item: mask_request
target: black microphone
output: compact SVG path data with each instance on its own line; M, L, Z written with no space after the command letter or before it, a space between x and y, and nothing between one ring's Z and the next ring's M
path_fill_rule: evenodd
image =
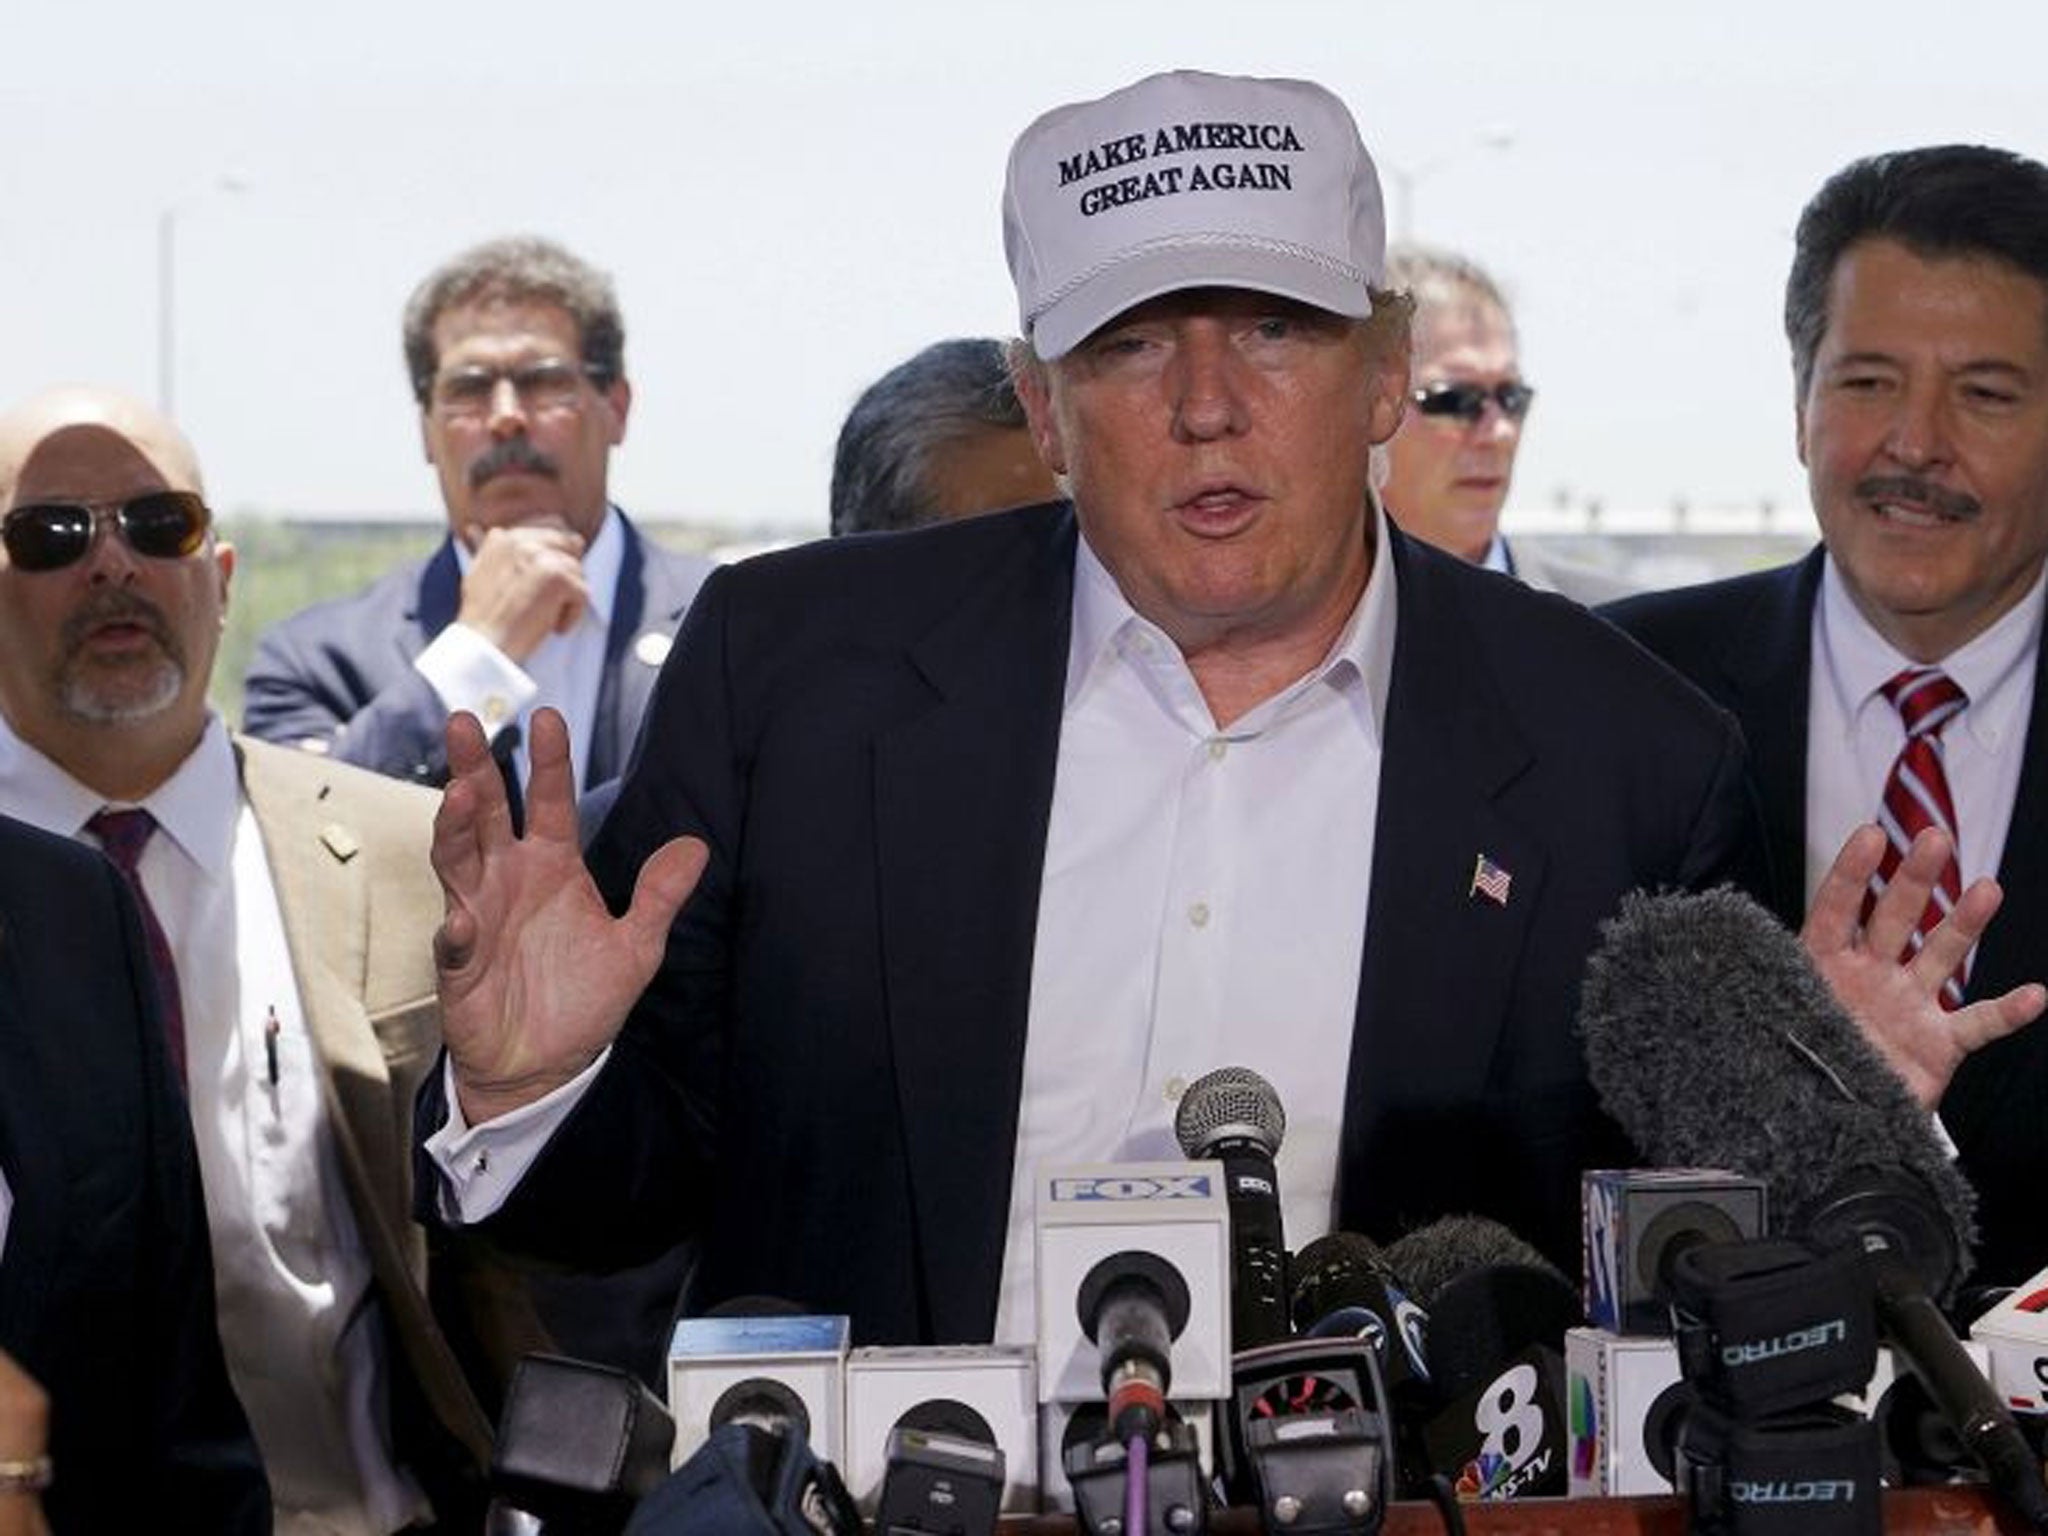
M1006 1460L985 1417L969 1405L953 1399L928 1399L903 1412L888 1435L887 1466L873 1525L885 1536L991 1536L996 1528L1005 1484Z
M1358 1234L1337 1231L1311 1241L1293 1260L1292 1318L1298 1332L1309 1337L1362 1339L1372 1347L1388 1395L1396 1401L1407 1402L1429 1387L1429 1316L1409 1295L1406 1279L1395 1271L1380 1246Z
M1101 1385L1107 1399L1107 1421L1119 1441L1152 1434L1166 1418L1166 1397L1172 1385L1171 1343L1187 1325L1191 1302L1185 1279L1171 1263L1150 1252L1131 1250L1105 1257L1084 1276L1075 1303L1083 1334L1098 1347Z
M1223 1164L1230 1221L1232 1260L1232 1347L1235 1352L1289 1337L1285 1244L1274 1159L1285 1135L1285 1114L1275 1089L1262 1076L1246 1067L1224 1067L1205 1074L1186 1089L1178 1105L1174 1129L1182 1150L1190 1159L1215 1159Z
M1697 895L1630 896L1607 926L1586 971L1580 1018L1590 1077L1606 1109L1635 1143L1659 1165L1733 1167L1761 1178L1771 1191L1773 1225L1824 1247L1849 1247L1864 1254L1875 1283L1881 1322L2001 1493L2038 1529L2048 1530L2048 1485L2009 1412L1969 1360L1931 1297L1955 1289L1973 1236L1974 1196L1935 1140L1928 1118L1843 1012L1793 936L1746 896L1724 889Z
M1431 1405L1420 1436L1430 1467L1451 1479L1461 1497L1491 1499L1561 1495L1566 1491L1568 1432L1563 1351L1565 1331L1583 1321L1576 1288L1539 1251L1495 1220L1474 1216L1448 1216L1389 1244L1385 1258L1409 1280L1415 1300L1428 1308Z
M663 1405L630 1373L590 1362L549 1355L527 1355L514 1368L495 1441L490 1477L500 1516L506 1506L539 1518L543 1532L588 1536L621 1531L638 1503L667 1476L675 1423Z

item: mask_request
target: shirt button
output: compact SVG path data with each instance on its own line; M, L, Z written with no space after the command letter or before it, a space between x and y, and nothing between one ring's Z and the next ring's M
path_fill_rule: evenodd
M1207 754L1211 761L1222 761L1226 755L1228 748L1228 742L1221 738L1214 738L1207 743Z
M482 717L485 724L494 727L502 724L510 713L509 702L502 694L491 694L484 699L482 705Z
M1178 1075L1168 1077L1164 1085L1163 1097L1167 1103L1177 1104L1184 1094L1187 1087L1186 1080Z
M1210 910L1207 904L1202 902L1196 902L1188 910L1188 919L1192 926L1199 928L1205 927L1210 919Z

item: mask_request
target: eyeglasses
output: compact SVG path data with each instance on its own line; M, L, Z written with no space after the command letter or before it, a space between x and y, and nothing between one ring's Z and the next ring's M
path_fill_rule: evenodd
M1436 417L1454 417L1468 424L1477 423L1483 416L1487 402L1491 400L1509 420L1518 421L1526 417L1536 391L1524 382L1502 382L1492 388L1472 383L1444 383L1414 390L1413 399L1421 415Z
M557 412L574 408L581 402L581 386L586 377L601 388L608 381L600 368L559 359L549 359L505 369L469 368L436 377L429 395L434 411L449 419L477 418L489 413L501 381L509 381L523 409L531 413Z
M71 565L87 554L103 521L113 523L131 550L146 557L169 560L190 556L202 546L211 520L210 511L197 493L167 490L140 495L119 503L38 503L14 507L0 522L0 541L12 566L26 572L51 572Z

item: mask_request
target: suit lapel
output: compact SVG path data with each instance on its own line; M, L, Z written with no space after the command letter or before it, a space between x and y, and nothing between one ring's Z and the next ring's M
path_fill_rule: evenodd
M1972 964L1968 994L1972 999L1996 995L2023 982L2043 980L2044 961L2040 930L2034 926L2048 910L2048 685L2048 625L2044 623L2022 756L2021 772L1998 872L2004 893L2003 914L1993 921Z
M13 1202L0 1255L0 1339L28 1340L37 1337L55 1275L57 1256L66 1248L68 1174L61 1154L61 1136L46 1121L47 1102L31 1088L41 1077L41 1069L19 1065L34 1062L40 1053L31 1033L27 999L23 994L20 960L12 953L5 912L0 911L0 1061L17 1064L14 1070L0 1071L0 1172L4 1172Z
M1387 1107L1406 1097L1438 1102L1476 1097L1491 1061L1530 916L1550 875L1538 833L1519 826L1499 808L1499 796L1532 763L1531 751L1500 697L1460 592L1399 531L1391 531L1399 613L1382 752L1371 893L1347 1094L1342 1167L1362 1166L1350 1149L1369 1144ZM1481 857L1509 875L1507 898L1497 901L1474 885Z
M933 691L932 708L878 740L875 765L876 835L884 974L919 1245L927 1330L939 1338L986 1337L991 1329L1006 1231L1042 862L1057 759L1076 533L1070 514L1049 530L1036 518L1015 525L1040 545L1027 570L1000 558L989 581L968 587L950 616L913 647L909 660ZM974 1134L962 1135L963 1113L975 1119Z
M607 634L585 788L613 779L623 772L656 668L632 663L628 653L641 628L646 604L645 556L641 539L621 515L623 550Z
M1795 931L1804 921L1806 852L1805 824L1808 720L1811 681L1812 615L1822 570L1823 551L1817 547L1806 559L1778 573L1761 589L1753 605L1730 624L1718 664L1727 683L1724 694L1743 731L1764 834L1765 880L1774 912Z
M413 617L418 626L421 645L436 636L454 620L460 608L461 577L452 536L443 542L423 567Z
M344 1102L337 1084L362 1083L365 1099L388 1094L389 1078L382 1052L360 998L368 963L369 887L357 831L323 814L315 778L285 773L273 754L237 745L244 789L264 844L309 1036L321 1063L336 1134L351 1145L385 1208L403 1208L405 1150L398 1145L394 1119L380 1104Z

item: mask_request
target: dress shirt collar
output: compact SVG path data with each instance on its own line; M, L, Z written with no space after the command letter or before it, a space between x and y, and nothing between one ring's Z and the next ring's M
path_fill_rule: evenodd
M1495 532L1480 563L1482 568L1510 575L1517 574L1511 552L1504 536Z
M2044 566L2025 597L1991 626L1939 662L1940 668L1968 695L1969 705L1948 729L1965 728L1977 744L1992 751L2011 731L2024 728L2029 691L2008 686L2039 646L2044 612L2044 582L2048 582L2048 566ZM1893 709L1880 693L1884 682L1915 663L1896 649L1869 623L1851 597L1831 556L1824 560L1820 600L1822 669L1835 693L1844 720L1854 720L1864 708Z
M239 775L227 731L219 716L210 712L199 744L170 777L139 802L207 880L226 879L240 802ZM0 721L0 781L7 784L19 818L77 837L94 814L112 802L90 789Z
M608 504L596 537L586 549L582 561L588 593L585 611L586 621L608 629L625 550L625 533L621 514L615 505ZM461 539L451 540L461 576L466 578L474 558Z
M1383 731L1395 635L1397 599L1389 524L1376 497L1370 502L1374 531L1374 556L1366 588L1324 660L1282 694L1260 706L1231 728L1232 736L1269 725L1291 700L1321 680L1354 698L1362 729L1376 742ZM1115 654L1118 640L1133 630L1148 632L1163 644L1171 644L1162 631L1135 612L1083 533L1078 542L1064 708L1071 712Z

